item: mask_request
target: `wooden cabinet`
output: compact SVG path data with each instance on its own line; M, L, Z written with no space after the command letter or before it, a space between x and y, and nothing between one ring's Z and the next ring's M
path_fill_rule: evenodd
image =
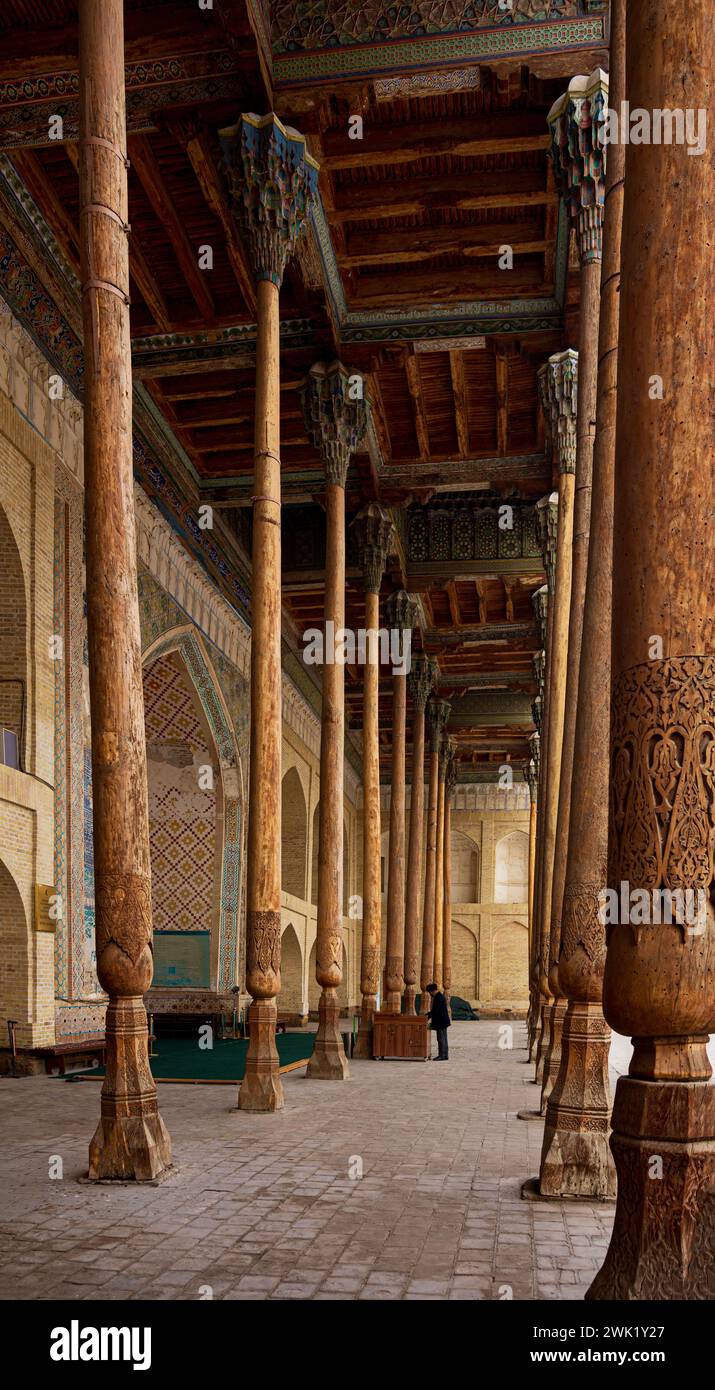
M397 1058L426 1060L430 1054L430 1044L426 1018L422 1016L399 1015L384 1013L375 1013L373 1024L373 1057L378 1059Z

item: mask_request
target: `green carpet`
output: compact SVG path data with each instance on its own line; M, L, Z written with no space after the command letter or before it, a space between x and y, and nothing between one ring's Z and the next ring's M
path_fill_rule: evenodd
M197 1039L175 1038L160 1038L154 1045L157 1055L150 1059L153 1076L157 1082L232 1084L243 1079L248 1040L234 1040L216 1041L212 1049L200 1049ZM281 1071L286 1071L307 1063L313 1051L314 1033L286 1033L277 1035L276 1039ZM73 1074L84 1080L104 1077L104 1068L100 1067Z

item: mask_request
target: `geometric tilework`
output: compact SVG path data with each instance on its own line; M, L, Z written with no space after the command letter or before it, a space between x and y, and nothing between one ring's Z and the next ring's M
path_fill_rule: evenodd
M485 26L508 25L529 20L574 17L584 10L580 0L514 0L510 7L501 0L413 0L410 4L390 5L383 0L363 0L357 5L354 0L276 0L272 7L272 25L273 53L307 50L473 30Z
M155 931L210 931L212 924L216 827L216 788L201 786L199 769L209 767L211 759L188 687L188 679L178 661L161 657L144 671L145 719L149 760L148 769L153 918Z

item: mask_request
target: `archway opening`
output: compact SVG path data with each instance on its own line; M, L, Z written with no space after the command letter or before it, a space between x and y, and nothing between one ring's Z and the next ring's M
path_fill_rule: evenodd
M476 903L480 901L480 858L478 848L470 838L455 830L451 836L452 903Z
M495 902L515 902L526 903L528 896L528 862L529 842L528 835L521 831L513 831L499 840L496 846L495 863Z
M303 961L301 947L293 924L289 923L282 935L281 946L281 990L278 999L278 1009L281 1014L302 1015L304 1011L303 982Z
M20 553L6 514L0 507L0 763L17 769L24 764L27 687L27 619L25 585Z

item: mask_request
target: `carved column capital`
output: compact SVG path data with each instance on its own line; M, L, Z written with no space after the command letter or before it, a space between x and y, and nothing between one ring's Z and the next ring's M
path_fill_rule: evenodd
M538 795L538 786L540 778L541 744L540 733L537 731L528 739L531 756L529 763L529 785L532 802L536 800ZM534 788L532 793L532 783L530 779L533 777L534 783ZM531 770L533 767L533 774Z
M451 711L451 704L437 699L429 702L426 713L430 737L430 752L439 754L443 731L448 721Z
M359 554L359 560L363 575L366 592L379 593L393 532L392 520L378 503L370 503L360 511L351 524L356 538Z
M573 78L563 96L554 103L547 118L551 134L550 152L558 189L566 201L572 224L576 230L581 264L601 261L605 190L606 154L607 148L606 129L609 89L608 75L597 67L589 76L580 75Z
M539 370L537 376L540 398L552 448L555 449L558 474L576 473L576 436L578 381L578 353L571 348L560 353L553 354Z
M436 662L426 656L416 657L412 663L408 678L408 689L416 709L419 713L424 711L430 694L436 685L439 677L439 668Z
M256 281L269 280L280 287L286 263L292 253L317 191L318 165L307 152L305 138L293 129L285 126L272 112L262 117L250 113L242 115L235 126L221 131L220 136L234 207L244 231Z
M537 590L532 597L532 605L539 629L539 632L542 648L545 648L547 636L549 595L548 587L545 584L541 589Z
M541 499L536 505L536 515L537 527L547 579L547 591L553 594L555 586L556 560L558 527L558 493L552 493ZM534 599L534 611L537 612L535 598Z
M302 407L307 430L323 461L327 482L344 488L351 454L358 448L366 432L369 416L369 403L362 394L362 377L358 374L351 375L341 362L335 360L330 366L317 361L310 370L301 390Z
M414 628L418 612L418 606L415 600L404 590L398 590L389 596L385 605L385 611L387 622L389 627L403 632Z
M532 701L532 717L538 733L540 735L542 731L543 709L543 696L539 692Z

